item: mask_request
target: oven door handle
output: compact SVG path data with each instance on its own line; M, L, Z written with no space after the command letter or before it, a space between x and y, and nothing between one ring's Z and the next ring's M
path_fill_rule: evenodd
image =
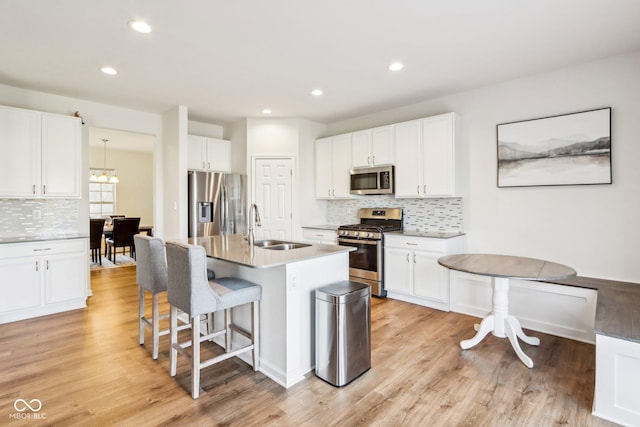
M338 241L339 244L343 242L346 243L364 244L369 245L377 245L379 241L362 240L352 239L347 239L339 238Z

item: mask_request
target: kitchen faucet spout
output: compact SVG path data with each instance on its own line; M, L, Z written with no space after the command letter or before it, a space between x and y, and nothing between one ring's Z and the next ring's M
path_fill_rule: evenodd
M251 247L254 245L255 238L254 233L254 229L256 226L261 227L261 222L259 212L257 204L253 203L250 207L249 214L249 219L248 242Z

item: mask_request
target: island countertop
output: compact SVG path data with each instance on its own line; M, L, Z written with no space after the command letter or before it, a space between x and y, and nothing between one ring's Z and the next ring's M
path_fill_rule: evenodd
M355 250L353 247L321 244L311 244L305 247L288 250L272 250L254 246L250 247L241 234L189 238L187 243L203 246L208 256L217 259L253 268L269 268L305 260L341 253L346 253Z

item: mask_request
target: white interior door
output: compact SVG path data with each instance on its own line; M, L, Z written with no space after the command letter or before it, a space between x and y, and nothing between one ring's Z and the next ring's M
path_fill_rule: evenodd
M254 165L254 200L258 207L262 226L256 228L255 233L256 239L279 239L284 240L291 239L292 233L292 158L256 158Z

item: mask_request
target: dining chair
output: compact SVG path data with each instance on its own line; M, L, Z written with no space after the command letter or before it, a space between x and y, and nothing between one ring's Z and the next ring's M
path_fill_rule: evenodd
M139 232L139 228L140 218L113 218L113 232L112 237L105 239L108 249L108 256L115 265L116 261L116 254L118 246L123 248L123 256L125 253L125 248L129 246L130 256L135 258L135 248L133 238L133 236Z
M109 215L105 218L106 220L106 224L112 226L114 217L115 218L122 218L126 217L125 215L117 214L112 214L114 215ZM104 253L106 257L107 255L108 247L106 243L106 238L111 238L113 234L112 229L108 231L104 231L105 244L104 245Z
M173 378L176 374L178 352L191 359L191 389L193 399L198 399L200 390L200 370L244 352L252 351L253 370L257 371L259 367L259 304L262 293L261 286L243 279L230 277L207 280L206 254L203 247L167 241L166 247L168 274L167 288L170 307L170 374ZM221 335L225 336L224 353L201 362L200 342L211 340ZM251 303L251 330L248 331L232 323L231 314L232 308ZM207 329L206 334L201 336L201 315L224 311L224 328L218 331ZM191 341L179 344L177 323L178 309L186 313L191 321ZM250 340L248 344L234 350L232 332L237 332ZM192 346L191 353L187 352L188 346Z
M169 329L160 330L160 321L169 317L168 313L161 316L159 308L159 297L161 293L167 291L167 266L165 254L164 242L159 238L155 238L140 234L133 235L136 257L136 280L139 290L139 344L144 346L145 332L145 326L152 330L152 357L155 361L158 357L159 345L159 336L169 335ZM146 317L145 302L145 292L152 293L152 303L151 318ZM190 324L179 326L179 330L190 328Z
M100 265L102 265L102 256L101 247L105 218L90 218L90 246L92 262L99 262Z

